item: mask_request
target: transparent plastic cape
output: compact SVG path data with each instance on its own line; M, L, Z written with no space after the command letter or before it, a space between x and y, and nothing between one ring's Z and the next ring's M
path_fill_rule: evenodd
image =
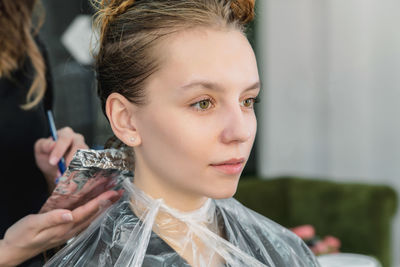
M84 231L70 242L51 259L45 266L173 266L269 266L308 267L319 266L313 254L301 240L290 231L249 209L245 207L232 198L220 200L208 199L199 210L188 212L181 212L166 205L162 199L153 199L134 185L126 172L121 172L122 184L125 189L125 194L120 200L109 208Z

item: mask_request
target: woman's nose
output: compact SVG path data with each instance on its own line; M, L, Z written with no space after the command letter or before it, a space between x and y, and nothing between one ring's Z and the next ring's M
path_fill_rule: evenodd
M221 134L221 141L226 144L233 143L240 143L245 142L250 139L252 134L255 122L255 118L252 118L250 114L248 114L244 111L239 107L228 110L224 115L222 119L223 126Z

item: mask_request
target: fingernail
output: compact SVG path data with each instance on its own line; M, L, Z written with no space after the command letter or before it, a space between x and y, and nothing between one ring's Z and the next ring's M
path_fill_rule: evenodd
M57 157L51 157L49 161L50 164L52 165L56 165L58 161Z
M106 188L111 188L115 186L116 186L116 181L112 180L111 180L107 183Z
M110 201L113 202L114 202L120 198L120 193L117 191L113 191L113 195L110 197Z
M106 199L107 200L100 200L99 202L101 210L102 209L103 209L111 205L111 201Z
M71 213L66 213L62 215L62 219L67 222L73 221L73 218Z

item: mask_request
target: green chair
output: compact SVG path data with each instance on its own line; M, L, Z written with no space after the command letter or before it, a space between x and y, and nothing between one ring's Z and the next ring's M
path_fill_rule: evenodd
M307 179L292 177L281 177L273 179L260 179L252 178L242 179L239 184L237 192L234 197L246 206L288 228L309 223L315 227L317 235L321 237L331 235L339 238L342 244L340 251L369 255L376 257L384 267L389 267L391 262L391 224L397 208L397 195L395 190L388 186L354 183L341 183L324 180Z

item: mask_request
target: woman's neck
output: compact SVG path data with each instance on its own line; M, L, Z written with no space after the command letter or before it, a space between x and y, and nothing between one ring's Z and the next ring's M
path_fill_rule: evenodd
M149 175L145 176L139 172L135 171L134 184L140 189L148 195L155 199L163 199L166 204L170 207L176 209L180 211L192 211L200 208L205 203L208 198L204 196L197 195L169 182L159 178Z

